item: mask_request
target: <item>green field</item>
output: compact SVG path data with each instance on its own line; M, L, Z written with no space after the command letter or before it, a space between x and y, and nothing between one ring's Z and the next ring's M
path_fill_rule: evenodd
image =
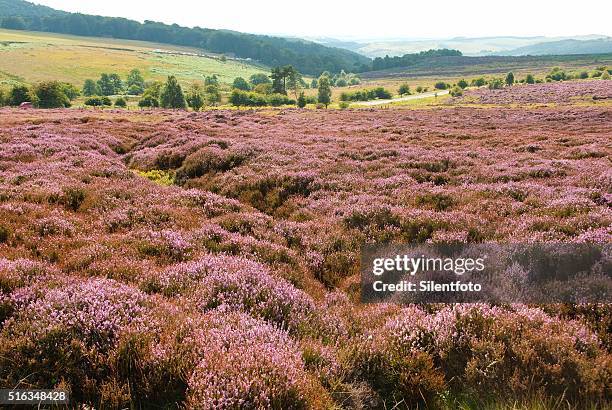
M84 37L46 33L8 30L0 29L0 84L33 83L45 80L57 80L72 83L80 87L86 78L98 78L101 73L110 72L118 73L124 79L132 68L139 68L146 79L164 79L172 73L183 83L200 80L209 75L216 74L223 83L231 83L235 77L241 76L247 78L256 72L268 72L268 68L247 62L227 58L225 62L218 56L209 54L205 55L199 50L183 47L136 41Z

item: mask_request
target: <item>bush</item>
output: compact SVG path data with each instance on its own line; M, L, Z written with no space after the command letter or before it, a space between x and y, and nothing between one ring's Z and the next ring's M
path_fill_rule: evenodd
M456 97L461 96L463 95L463 91L461 87L457 86L454 86L450 91L451 96Z
M275 94L265 95L254 92L248 92L236 89L233 90L229 100L232 105L237 106L265 106L269 105L273 106L292 105L296 103L296 101L291 99L285 95L281 94Z
M376 87L378 88L360 90L353 92L343 92L340 97L340 101L367 101L377 99L392 99L392 94L387 90L382 87Z
M303 92L301 92L297 101L297 105L299 108L303 108L307 105L307 101L305 96Z
M398 89L398 94L401 95L411 95L410 86L406 83L403 84L402 83Z
M535 83L535 79L533 75L532 74L528 74L525 79L525 83L529 84L533 84Z
M267 409L308 409L309 386L308 379L298 347L286 333L274 327L243 314L215 312L207 320L208 326L194 337L199 347L199 362L188 381L187 408L198 409L224 408Z
M339 104L339 108L342 109L347 109L351 106L350 105L349 103L345 101L341 101Z
M138 102L138 106L142 108L154 108L159 107L159 100L151 96L146 96Z
M421 86L417 86L416 88L416 92L419 93L423 92L423 87Z
M121 97L117 98L114 104L115 108L116 107L126 108L127 107L127 103L125 99Z
M610 80L610 73L609 75L608 71L604 71L601 77L602 80Z
M34 89L34 93L36 94L37 100L36 105L40 108L65 108L70 107L70 101L63 91L63 87L62 83L55 81L49 81L38 84Z
M93 107L100 106L111 106L112 104L111 99L105 96L101 97L95 96L85 100L84 104L88 106L95 106Z
M448 84L442 81L440 81L435 83L434 88L438 90L445 90L450 87L449 86Z
M493 90L498 89L502 89L504 85L504 80L503 80L500 78L495 78L490 81L489 82L489 89Z
M551 71L545 78L554 81L563 81L567 79L567 74L563 71L562 71L560 67L554 67Z
M32 92L28 86L22 85L17 85L12 88L9 94L8 99L8 104L12 106L19 106L21 103L26 102L36 103L37 99L36 94Z
M487 84L487 81L482 77L475 79L472 80L472 85L477 87L481 87Z
M468 82L464 79L462 79L458 81L457 86L461 88L462 89L464 89L468 87Z
M238 77L234 79L233 83L232 88L245 91L249 91L251 88L249 84L245 79L241 77Z

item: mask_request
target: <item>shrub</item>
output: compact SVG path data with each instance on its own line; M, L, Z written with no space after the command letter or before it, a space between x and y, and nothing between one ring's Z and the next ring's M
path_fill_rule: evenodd
M297 101L297 105L299 108L303 108L306 107L307 103L306 97L305 96L303 92L301 92L299 96Z
M144 108L154 108L159 107L159 103L158 99L151 96L145 96L145 97L141 99L138 103L139 107Z
M525 79L525 82L528 84L533 84L535 83L535 79L533 75L532 74L528 74Z
M475 79L472 80L472 85L477 87L481 87L487 84L487 81L482 77Z
M30 102L36 104L37 100L36 94L28 87L24 85L17 85L12 88L9 94L8 99L8 104L12 106L18 106L24 102Z
M341 101L339 104L339 108L342 109L347 109L351 106L350 105L349 103L345 101Z
M121 97L117 98L114 104L115 108L116 107L126 108L127 107L127 103L125 99Z
M608 71L604 71L602 75L601 74L601 79L604 80L610 80L610 73L609 75Z
M208 320L208 328L198 333L195 338L200 346L199 361L188 382L187 407L195 409L226 408L281 409L300 409L309 408L308 399L310 387L298 347L284 332L243 314L222 314L216 314Z
M489 89L493 90L498 89L502 89L504 85L504 81L500 78L495 78L491 80L490 80L488 85Z
M411 93L409 84L405 83L402 83L398 89L398 94L401 95L410 95Z
M360 90L353 92L343 92L340 97L340 101L367 101L375 99L391 99L392 97L391 93L387 90L382 87L376 87L378 88Z
M454 86L450 91L451 96L455 97L462 96L463 94L463 89L458 86Z
M87 98L89 99L85 100L84 104L88 106L95 106L93 107L100 106L111 106L112 104L111 100L107 97L106 96L100 97L94 96L96 97Z
M559 67L554 67L551 71L545 78L554 81L563 81L567 79L567 76L565 72Z
M442 81L441 81L435 83L434 88L438 90L445 90L449 87L447 83Z
M245 91L249 91L251 88L249 84L245 79L241 77L238 77L234 79L232 86L232 88Z
M462 89L464 89L468 87L468 82L464 79L462 79L458 81L457 86L461 88Z

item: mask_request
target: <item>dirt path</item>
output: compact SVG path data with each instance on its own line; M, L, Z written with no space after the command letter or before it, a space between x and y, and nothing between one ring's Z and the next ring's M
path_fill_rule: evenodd
M449 90L438 90L440 91L428 92L416 95L409 95L409 96L392 99L382 100L378 100L359 102L352 103L352 105L371 106L381 105L393 103L397 102L413 100L425 98L433 97L437 94L439 96L449 94Z

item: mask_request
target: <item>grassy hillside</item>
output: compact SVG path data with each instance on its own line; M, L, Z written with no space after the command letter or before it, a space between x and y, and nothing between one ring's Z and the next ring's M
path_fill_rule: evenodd
M131 69L137 68L142 71L146 79L163 79L170 74L174 74L183 82L202 80L208 75L216 74L222 82L231 83L236 76L248 77L257 72L268 72L267 68L242 61L230 59L224 61L213 55L203 56L201 50L136 41L82 37L65 35L9 30L0 30L0 83L29 82L54 79L69 82L80 86L86 78L97 78L102 72L116 72L124 78Z
M38 6L22 0L0 0L0 27L10 29L26 30L96 37L108 37L124 39L156 42L178 46L188 46L211 52L252 59L269 66L292 65L304 74L317 75L324 71L338 72L342 70L353 71L365 71L370 69L371 60L364 56L347 50L328 47L309 41L262 35L256 35L225 30L218 30L195 27L191 28L151 21L140 22L123 18L97 16L78 13L68 13Z

